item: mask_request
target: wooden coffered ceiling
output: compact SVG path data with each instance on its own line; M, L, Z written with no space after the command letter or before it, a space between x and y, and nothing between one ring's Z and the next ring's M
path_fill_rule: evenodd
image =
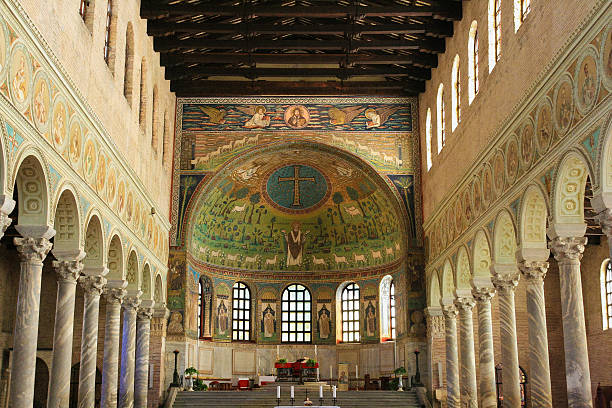
M289 1L267 0L174 0L141 0L141 17L148 20L148 34L154 37L154 47L161 55L161 63L165 68L166 79L171 80L171 89L179 96L252 95L340 95L345 94L416 95L424 90L432 68L437 66L437 54L445 52L445 38L453 35L453 21L462 19L462 0L293 0Z

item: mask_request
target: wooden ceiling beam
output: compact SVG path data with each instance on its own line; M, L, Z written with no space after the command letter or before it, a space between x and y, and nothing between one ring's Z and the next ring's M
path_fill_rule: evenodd
M167 68L165 71L165 78L172 81L191 78L205 78L213 76L218 77L238 77L250 79L263 78L272 78L329 77L333 77L346 80L347 79L358 77L384 77L388 76L397 77L407 77L424 81L430 79L431 75L430 70L421 68L403 68L390 66L383 69L368 69L350 68L346 69L336 68L243 68L209 67Z
M348 42L344 40L261 40L257 39L245 40L217 40L193 38L184 39L170 38L156 38L154 42L155 51L164 52L182 49L194 50L201 49L229 49L254 51L258 50L340 50L347 51ZM429 39L401 40L378 40L374 41L354 40L350 42L350 48L349 52L361 50L413 50L437 53L445 52L445 39Z
M162 52L160 57L162 65L169 67L191 63L214 64L241 64L249 66L251 63L260 64L344 64L350 67L356 65L385 65L390 64L411 65L426 68L437 67L437 56L433 54L415 52L409 55L371 54L319 53L303 53L297 54L293 53L263 54L257 53L253 54L243 53L213 53L191 52L187 53L175 52L170 53Z
M274 95L382 95L415 96L425 90L425 84L417 81L335 81L219 81L197 80L180 80L171 82L171 91L176 93L178 97L201 96L219 96Z
M183 3L169 4L154 0L141 0L141 17L147 19L155 19L171 17L206 16L227 16L252 18L256 16L288 18L295 17L318 18L375 17L437 17L441 19L457 20L461 19L461 3L453 1L431 6L405 6L394 4L387 6L367 6L357 7L338 5L325 6L321 5L313 6L275 6L261 5L245 7L237 6L222 6L206 4L187 4Z
M223 24L188 22L179 23L151 20L146 28L149 35L166 37L181 33L198 34L202 33L225 34L237 33L242 34L264 34L285 35L289 34L316 35L336 35L355 34L378 35L401 34L427 34L433 36L451 36L453 31L452 23L441 21L432 21L425 23L370 25L337 24L321 25L293 25L255 24Z

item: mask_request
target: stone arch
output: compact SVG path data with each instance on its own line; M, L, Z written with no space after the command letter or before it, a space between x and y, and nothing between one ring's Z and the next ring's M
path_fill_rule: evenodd
M141 284L142 298L144 300L153 300L153 287L151 269L148 261L143 267Z
M101 268L105 266L105 252L102 226L99 215L95 214L91 214L86 224L85 241L84 249L86 253L86 256L84 260L84 264L85 268Z
M598 213L608 208L612 208L612 117L606 125L606 129L602 138L601 148L598 159L599 160L597 168L599 173L597 178L592 179L595 188L595 196L592 203L593 207Z
M479 229L476 233L474 240L473 259L473 275L475 280L481 278L490 279L491 253L489 239L486 233L483 229Z
M161 305L166 302L165 301L165 293L163 285L163 281L161 276L162 275L158 273L155 278L154 291L154 293L153 298L156 303L156 304Z
M584 225L584 195L587 178L590 174L588 166L588 162L583 155L575 151L569 151L563 158L559 164L556 174L552 204L552 217L555 225L562 224Z
M15 180L15 184L18 192L18 225L49 225L49 199L46 170L42 160L36 153L22 155L23 159L18 162Z
M60 193L55 206L55 212L54 229L57 231L54 239L54 254L58 251L74 250L82 247L81 230L80 220L81 220L79 208L74 191L71 187L67 186Z
M471 283L470 283L472 274L470 264L468 253L466 247L462 245L458 250L457 259L457 264L455 270L455 280L454 280L457 293L460 291L470 293L471 291Z
M140 277L138 258L135 250L131 250L127 262L126 275L126 279L128 283L127 289L131 290L135 290L139 289L139 275Z
M450 260L446 259L443 267L442 278L442 296L441 303L445 305L452 304L454 300L454 288L453 269Z
M427 295L427 303L428 307L439 307L441 300L441 291L438 273L435 269L430 275L428 288Z
M109 273L107 277L110 280L124 280L125 278L123 248L120 236L116 234L112 236L112 237L108 246L108 265Z
M504 264L511 264L515 263L515 255L517 246L516 237L516 231L514 223L510 214L507 210L502 210L498 215L495 221L493 245L493 258L495 263Z
M547 212L548 214L546 201L541 189L535 185L530 185L526 190L522 198L521 203L519 229L519 238L521 248L539 248L546 249L547 247L546 232Z

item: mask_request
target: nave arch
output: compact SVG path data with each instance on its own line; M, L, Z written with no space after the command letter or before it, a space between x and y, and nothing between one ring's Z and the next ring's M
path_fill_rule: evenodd
M471 290L471 280L472 276L469 257L466 247L463 244L459 249L457 255L457 262L455 270L455 279L454 279L456 291L457 296L470 296Z
M57 257L59 253L67 251L81 251L83 244L80 209L76 198L75 189L70 185L66 185L60 192L55 207L55 218L53 226L56 231L54 242L53 252Z
M85 236L85 251L86 255L84 261L85 273L87 270L94 269L98 271L90 273L94 274L99 274L106 267L106 256L104 242L103 232L99 214L96 212L92 211L86 224L87 226Z
M153 292L153 286L151 270L149 263L146 263L143 268L142 274L141 289L142 293L141 300L153 300L154 293Z
M141 286L141 270L140 272L138 257L135 250L131 249L127 262L126 278L127 282L127 289L130 291L135 291L140 290Z
M492 262L491 259L491 252L489 240L486 232L481 228L476 233L473 245L473 282L475 286L489 286L491 273L490 270Z
M495 220L493 239L493 262L496 264L502 264L506 265L515 263L515 254L517 246L516 233L515 225L511 215L506 209L500 211Z
M441 292L438 273L435 269L430 273L427 294L427 304L428 308L439 308L441 300Z
M17 223L21 226L47 226L50 224L49 215L49 192L47 182L48 179L43 160L38 152L33 150L27 150L21 154L21 159L17 161L15 176L15 184L18 196L18 204Z
M452 305L454 301L454 277L452 265L450 260L446 259L443 267L442 276L442 295L441 304L444 306L448 305Z
M113 234L108 247L108 266L109 272L106 279L113 280L125 280L124 257L123 251L123 247L120 236L117 234Z

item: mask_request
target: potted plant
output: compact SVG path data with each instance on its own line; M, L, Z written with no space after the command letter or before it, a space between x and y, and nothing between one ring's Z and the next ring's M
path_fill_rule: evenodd
M316 368L318 366L317 362L313 359L308 359L305 364L306 366L307 367L312 368Z
M188 391L193 391L193 383L194 383L193 379L195 375L197 379L198 370L193 367L188 367L190 368L185 369L185 375L186 379L189 379L189 386Z
M282 359L277 360L275 364L275 368L291 368L291 363L287 363L287 360L284 358L280 358Z

